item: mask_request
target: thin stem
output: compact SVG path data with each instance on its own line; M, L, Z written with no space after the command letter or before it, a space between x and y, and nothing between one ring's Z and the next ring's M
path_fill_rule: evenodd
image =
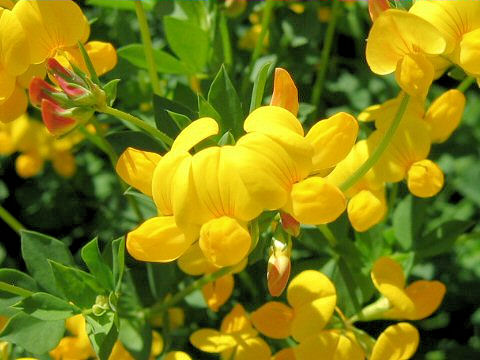
M20 229L21 230L26 228L8 211L2 206L0 204L0 217L3 221L9 225L11 229L15 231L16 233L20 233Z
M349 321L352 324L359 321L370 321L372 320L381 319L384 313L391 308L389 301L385 297L381 297L380 299L369 305L364 308L355 315L350 318Z
M339 316L346 330L352 330L352 325L349 320L344 314L341 309L337 306L335 307L335 311Z
M140 29L144 51L153 90L154 93L160 96L162 95L162 88L158 77L153 50L151 36L148 24L142 2L139 0L134 0L135 5L136 13Z
M220 19L219 28L221 36L222 43L222 47L224 52L224 62L226 67L228 68L232 65L233 61L232 50L230 36L228 31L227 20L225 15L222 11L219 14Z
M225 267L215 272L203 276L203 277L193 282L188 286L164 302L158 303L151 307L148 312L148 316L153 316L154 314L161 313L167 309L175 305L181 301L187 296L195 291L200 289L207 284L216 280L221 277L226 275L230 273L235 267Z
M130 123L145 131L151 135L155 138L160 140L165 150L169 150L168 146L170 146L173 144L173 140L167 135L139 118L127 113L109 106L105 106L107 107L98 110L103 113L108 114Z
M316 226L327 240L332 248L335 248L337 244L337 241L334 235L331 230L330 230L326 224L323 224Z
M334 0L332 7L331 16L326 30L324 42L322 50L321 55L320 61L318 65L318 70L316 80L313 87L311 102L316 108L315 116L319 116L320 108L320 102L324 86L325 79L332 46L337 22L339 13L341 8L341 0Z
M367 160L345 181L340 185L340 189L344 192L353 186L378 162L390 143L395 133L398 128L409 103L410 97L407 93L403 97L395 117L387 131L385 133L383 138Z
M457 90L462 91L460 92L465 92L476 80L474 77L470 76L468 77L467 77L458 85Z
M12 285L2 281L1 283L0 281L0 290L3 291L16 295L23 297L28 297L34 294L35 293L31 291L14 285Z
M241 89L243 95L247 91L248 83L255 64L260 55L263 48L265 36L267 35L272 16L274 5L274 0L266 0L262 15L261 31L258 37L251 57L246 76L244 76Z

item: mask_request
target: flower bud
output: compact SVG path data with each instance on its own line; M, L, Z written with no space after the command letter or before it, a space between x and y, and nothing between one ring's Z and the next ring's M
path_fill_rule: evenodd
M53 95L54 94L60 94L61 92L41 78L36 77L30 82L29 89L29 94L30 100L33 106L40 107L43 99L46 99L51 101L55 101Z
M86 81L76 73L66 68L60 64L57 60L53 58L49 58L46 63L47 70L50 75L57 80L61 78L70 83L74 83L83 87L87 87Z
M292 236L297 237L299 236L300 232L300 223L294 218L289 214L284 212L280 212L281 222L284 230Z
M41 106L42 118L45 125L50 133L55 136L63 135L72 130L78 123L87 121L93 114L94 110L90 108L82 108L78 107L67 109L62 108L62 107L54 102L47 99L42 99Z
M378 16L383 12L389 9L390 7L388 0L368 0L368 3L369 13L372 21L375 21Z
M267 274L267 282L269 291L272 296L277 297L282 294L287 284L290 274L291 267L290 258L290 250L288 245L275 239L272 246L272 253L268 261Z
M416 162L409 168L407 176L407 184L410 192L416 196L424 198L435 196L442 188L444 184L444 176L442 171L437 164L427 159Z

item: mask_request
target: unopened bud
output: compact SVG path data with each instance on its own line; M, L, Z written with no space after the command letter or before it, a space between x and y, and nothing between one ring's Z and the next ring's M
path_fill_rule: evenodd
M287 284L290 274L291 269L290 252L288 245L274 239L274 243L272 247L272 253L269 257L267 271L267 282L269 291L272 296L277 297L282 294Z
M76 108L64 109L59 105L47 99L43 99L41 105L42 119L49 132L53 135L57 136L65 134L73 129L78 123L87 121L93 114L95 110L88 108Z
M43 99L48 99L46 100L54 101L54 97L51 95L61 93L61 92L41 78L36 77L30 82L29 89L29 94L30 100L33 106L40 107Z
M390 7L388 0L368 0L368 5L370 16L372 21L375 21L380 14L385 11L391 8Z
M78 85L86 87L87 85L84 79L74 72L66 68L62 65L54 58L48 58L46 65L48 73L52 75L56 79L61 78L70 83L74 83Z
M298 237L300 233L300 223L288 213L280 212L281 222L284 230L291 235L295 237Z

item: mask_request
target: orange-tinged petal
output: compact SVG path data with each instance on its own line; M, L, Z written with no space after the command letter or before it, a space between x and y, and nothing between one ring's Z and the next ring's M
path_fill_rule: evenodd
M192 345L201 350L205 352L215 353L219 353L235 346L236 345L236 341L234 337L228 334L224 334L216 330L212 329L202 329L194 332L190 337L190 341Z
M202 293L205 300L208 306L212 311L217 312L221 306L225 304L228 300L233 292L234 284L234 279L232 274L228 274L222 277L221 277L214 281L209 283L202 287Z
M428 109L424 119L430 126L430 134L432 142L436 142L441 143L448 139L449 137L458 126L461 120L465 108L466 100L465 95L458 90L453 89L444 93L433 102Z
M306 135L306 139L311 143L314 149L314 155L312 159L313 167L311 172L315 172L330 168L345 158L352 148L357 137L358 131L358 123L354 117L346 113L338 113L327 119L317 122Z
M313 359L336 360L362 360L366 358L362 349L358 344L348 337L340 334L334 331L324 331L318 334L314 334L294 348L295 356L295 360L309 360Z
M368 0L368 6L370 17L372 21L375 21L381 13L391 8L390 7L388 0Z
M392 73L396 69L398 61L405 55L419 52L430 55L435 55L442 54L445 50L446 46L446 42L434 26L418 16L401 10L390 9L382 13L373 24L369 34L366 50L366 55L367 61L372 71L377 74L382 75Z
M13 11L21 23L26 33L36 35L28 37L30 51L31 63L40 63L49 57L55 56L56 51L66 47L75 46L79 41L84 40L88 22L79 6L73 1L52 1L31 0L27 1L19 1L15 6ZM65 14L68 14L68 21L65 21Z
M289 279L291 269L291 265L289 251L287 250L284 251L274 250L270 256L268 260L267 273L267 283L269 292L272 296L276 297L280 296L283 292L286 286Z
M438 309L442 301L446 291L446 288L444 284L438 281L429 281L419 280L421 281L416 281L411 284L405 289L406 293L414 303L415 307L414 314L407 319L411 320L420 320L430 316L434 312Z
M294 314L294 310L282 303L273 301L274 302L267 302L251 314L251 321L257 330L264 335L274 339L283 339L288 337L292 334L290 330Z
M129 147L122 154L119 158L116 165L116 170L118 174L126 183L147 195L152 197L152 182L153 174L157 164L161 160L161 156L155 153L144 151Z
M410 359L416 352L419 342L419 334L417 329L413 326L407 323L397 323L399 324L389 326L379 337L373 348L370 360L403 360Z
M290 111L296 117L298 112L299 107L298 96L298 91L293 80L290 75L285 69L281 68L275 68L274 87L270 105L278 106Z
M290 213L295 219L301 223L314 225L330 223L336 219L342 214L346 207L346 200L344 195L339 188L328 180L324 178L313 176L297 183L293 185L291 193L291 200L284 208L285 211Z
M295 309L305 304L321 298L324 298L330 304L328 309L333 313L336 301L336 291L334 286L328 277L318 271L310 270L306 270L297 275L290 283L287 290L287 299L291 306Z
M444 184L444 174L438 165L430 160L426 159L414 163L409 169L407 175L407 184L411 193L419 197L426 198L434 196L440 192Z
M247 229L236 220L229 217L224 216L219 218L213 219L202 226L200 232L199 244L202 251L208 260L215 265L220 266L231 266L239 263L247 255L251 245L251 237Z
M128 233L126 244L128 252L137 260L155 262L167 262L175 260L185 252L191 244L192 240L187 238L181 230L177 227L173 216L165 216L161 217L154 217L142 223L139 227Z
M272 360L296 360L295 355L294 348L286 348L279 351L275 354L273 355Z
M206 117L194 121L181 131L181 132L176 138L172 146L171 151L188 151L201 142L209 137L217 134L219 130L218 124L215 120L211 118Z

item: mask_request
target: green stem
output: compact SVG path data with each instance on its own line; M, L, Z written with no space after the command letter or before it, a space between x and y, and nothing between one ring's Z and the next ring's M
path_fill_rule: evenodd
M16 233L20 233L20 229L21 230L26 228L9 212L2 206L0 204L0 218L11 227L11 229L15 231Z
M465 92L476 80L474 77L470 76L466 78L458 85L457 90L462 91L460 92Z
M134 0L135 5L136 13L140 29L144 51L153 90L154 93L160 96L162 95L162 88L158 77L153 50L151 36L148 24L142 2L139 0Z
M369 321L374 320L381 319L384 313L391 308L389 301L384 297L382 297L375 302L367 306L355 315L350 318L349 321L352 324L359 321Z
M334 235L331 230L330 230L326 224L323 224L316 226L327 240L332 248L335 248L337 244L337 241Z
M247 91L249 80L255 64L260 55L263 48L264 40L268 32L273 12L275 0L266 0L262 15L261 31L258 37L251 57L246 76L244 76L241 89L243 95Z
M340 185L340 189L344 192L353 186L378 162L390 143L395 133L398 128L409 103L410 97L407 93L403 97L395 117L387 131L385 133L383 138L367 160L346 180Z
M1 283L0 281L0 290L3 291L16 295L24 297L28 297L34 294L35 293L31 291L14 285L12 285L2 281Z
M111 115L120 119L128 122L147 132L155 138L160 140L165 150L169 150L168 146L170 146L173 144L173 140L167 135L139 118L127 113L109 106L102 109L98 109L100 112Z
M318 70L316 80L313 87L311 102L316 108L315 116L319 116L320 110L320 102L324 86L325 79L332 46L334 38L336 26L341 7L341 0L334 0L333 2L331 16L326 30L324 42L322 50L321 55L320 61L318 65Z
M225 267L215 272L203 276L203 277L193 282L189 285L164 302L158 303L151 307L148 312L148 316L152 316L156 314L161 313L167 309L175 305L181 301L187 296L195 291L200 289L207 284L212 282L223 276L229 274L236 267Z
M227 20L225 15L222 11L219 14L220 19L219 28L221 36L222 43L222 47L224 52L224 62L226 67L228 68L232 65L233 61L232 50L229 32L228 31Z

